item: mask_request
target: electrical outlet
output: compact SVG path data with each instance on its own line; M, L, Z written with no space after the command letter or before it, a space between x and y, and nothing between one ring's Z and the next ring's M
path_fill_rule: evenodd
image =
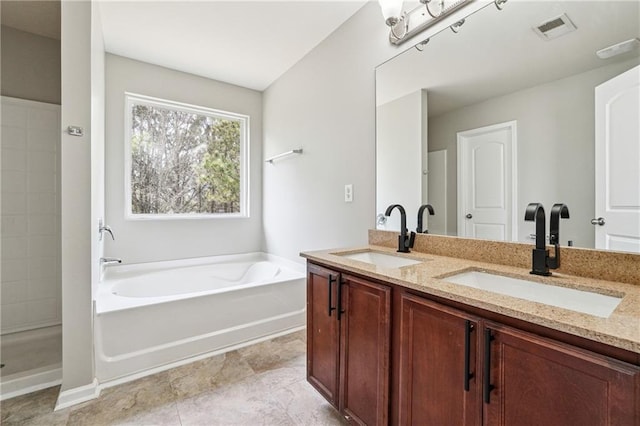
M353 200L353 185L351 184L346 184L344 188L344 201L347 202L352 202Z

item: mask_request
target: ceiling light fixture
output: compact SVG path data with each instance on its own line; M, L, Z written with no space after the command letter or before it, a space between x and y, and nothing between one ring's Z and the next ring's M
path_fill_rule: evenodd
M402 12L403 0L378 0L380 5L385 22L390 27L389 42L395 45L399 45L453 13L474 0L420 0L422 5L408 12Z
M633 38L602 49L597 51L596 54L600 59L606 59L632 51L636 49L640 46L640 39L636 38Z

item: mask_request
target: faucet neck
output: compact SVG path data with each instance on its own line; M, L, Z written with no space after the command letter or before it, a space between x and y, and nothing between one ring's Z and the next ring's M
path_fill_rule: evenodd
M402 252L406 253L411 251L409 249L413 247L415 237L415 233L411 231L411 235L409 238L407 235L408 231L406 227L406 212L404 208L399 204L393 204L386 209L385 216L390 216L391 212L396 208L399 210L401 217L400 234L398 238L398 252Z
M535 221L536 229L536 249L544 250L546 246L545 241L545 235L546 221L544 209L543 205L540 203L529 203L525 211L525 221Z
M423 232L423 218L425 209L429 211L429 215L434 215L434 211L433 207L429 204L424 204L419 208L418 212L417 223L417 227L416 232L419 233L426 233L428 232L425 228Z

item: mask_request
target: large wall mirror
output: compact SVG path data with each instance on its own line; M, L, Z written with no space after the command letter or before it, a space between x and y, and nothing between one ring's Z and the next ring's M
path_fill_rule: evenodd
M528 202L542 202L548 218L553 203L565 203L571 216L560 223L561 244L640 253L640 40L640 1L508 1L500 10L492 3L468 16L460 28L446 29L376 68L377 159L376 214L383 213L389 204L400 203L406 207L409 230L415 229L418 206L429 202L436 214L424 218L429 233L511 241L530 242L536 227L523 219ZM398 230L400 222L395 211L379 229ZM602 217L606 225L592 224L592 220ZM628 41L620 47L606 48Z

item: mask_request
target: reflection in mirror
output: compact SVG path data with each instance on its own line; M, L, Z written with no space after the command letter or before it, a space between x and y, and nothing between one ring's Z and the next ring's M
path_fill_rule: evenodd
M571 218L562 222L562 245L640 252L640 58L640 50L632 40L628 51L602 59L595 52L624 41L640 38L640 1L516 1L506 3L500 12L492 3L467 18L456 34L448 28L433 37L422 51L412 48L376 68L377 138L377 213L383 212L390 203L401 203L407 210L408 229L416 228L417 208L426 202L434 206L435 216L424 217L430 233L532 243L533 224L524 221L524 210L529 202L540 202L549 210L554 203L565 203L571 211ZM385 229L400 229L390 217ZM602 216L605 226L591 223Z

